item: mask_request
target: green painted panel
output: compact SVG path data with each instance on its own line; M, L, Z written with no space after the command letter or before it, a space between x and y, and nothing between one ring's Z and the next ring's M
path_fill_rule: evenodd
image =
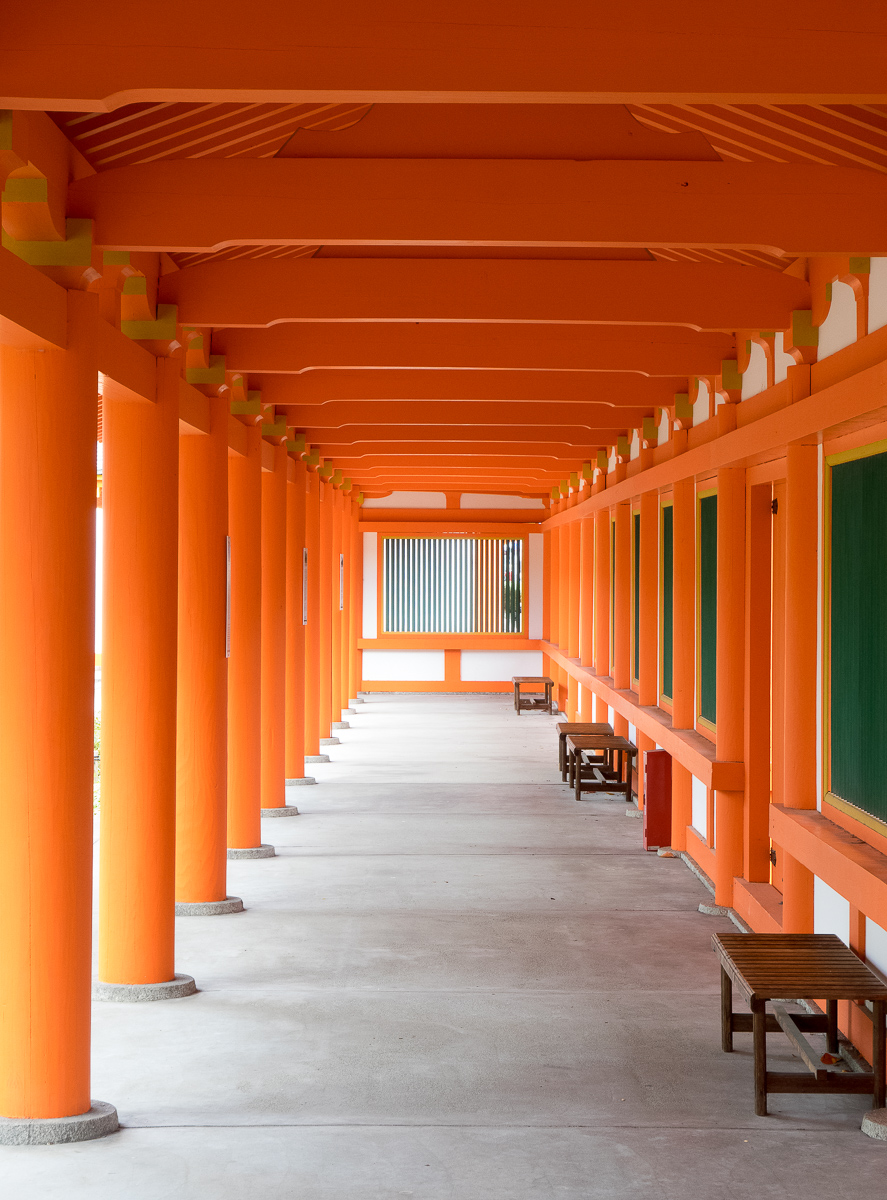
M673 685L673 507L667 506L662 509L662 672L661 691L666 697L671 698Z
M887 716L887 453L836 465L832 471L830 716L831 720L831 790L849 803L882 820L887 820L887 740L884 723Z
M716 656L717 634L717 495L701 498L699 505L699 594L700 602L699 625L700 690L699 699L699 715L712 723L716 722Z
M640 522L640 512L633 514L633 596L632 600L633 610L633 636L632 679L639 680L639 644L640 622L640 549L641 545Z

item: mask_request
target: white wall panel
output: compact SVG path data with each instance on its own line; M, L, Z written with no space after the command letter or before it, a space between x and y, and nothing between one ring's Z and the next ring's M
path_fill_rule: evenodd
M446 495L442 492L406 491L394 491L390 495L365 499L362 508L366 509L375 508L446 508Z
M463 650L461 654L461 680L468 682L510 682L514 675L542 675L542 653L538 651L473 651Z
M528 535L528 611L526 625L527 636L534 640L543 638L543 607L544 585L543 571L544 561L544 535L540 533Z
M692 776L691 809L691 823L694 829L704 837L707 837L708 801L708 790L705 784L694 776Z
M887 975L887 931L882 927L867 917L865 923L865 954L868 962L883 974Z
M443 682L445 678L445 654L443 650L363 650L362 677L364 681Z
M849 901L814 874L814 933L834 933L849 946L850 928L850 908Z
M378 637L377 556L377 532L364 532L363 537L363 605L362 634L363 638L374 639Z
M543 499L504 494L478 493L462 493L460 500L460 508L483 509L489 508L502 509L544 509L545 505Z
M819 339L817 359L821 360L856 341L857 327L857 305L855 293L849 285L837 281L832 284L832 297L828 315L819 329Z

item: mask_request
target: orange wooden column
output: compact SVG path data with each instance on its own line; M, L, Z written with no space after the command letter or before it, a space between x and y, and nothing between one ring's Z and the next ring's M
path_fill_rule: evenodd
M305 629L305 750L307 761L316 761L319 755L320 707L319 703L320 683L320 545L319 478L315 471L306 471L306 527L308 620Z
M342 725L342 655L343 611L341 606L343 602L342 590L343 554L343 495L337 486L330 484L330 496L332 509L331 520L330 589L330 708L331 712L330 731L333 737Z
M157 400L153 403L103 397L104 482L104 602L102 668L102 788L101 809L98 998L156 999L158 995L186 995L195 990L191 977L174 975L178 536L178 467L180 363L173 358L157 361Z
M612 666L615 689L628 689L630 685L631 551L631 509L628 503L617 504L615 511L615 567L614 642L614 661Z
M569 547L569 626L567 656L576 660L580 658L581 564L581 529L583 522L574 519L568 527Z
M179 552L176 779L176 856L175 897L179 913L198 911L204 915L240 910L241 901L226 896L227 846L227 778L226 539L227 535L228 401L220 398L209 398L211 426L209 434L183 434L179 439Z
M571 569L571 538L569 525L561 525L559 531L559 550L558 569L559 573L558 590L558 645L564 655L569 655L570 637L570 591ZM568 508L565 500L563 507Z
M559 646L559 617L560 607L559 602L561 531L559 526L550 531L549 574L547 581L548 585L549 609L549 640L555 646Z
M341 703L343 720L349 707L352 680L351 669L352 662L351 643L353 607L352 602L352 582L354 555L353 508L350 495L342 490L342 543L344 558L344 579L341 642Z
M592 669L594 661L594 538L594 518L583 518L580 523L579 582L580 609L579 616L579 647L578 652L580 665Z
M287 472L289 459L284 445L275 445L273 449L273 470L261 473L261 809L263 815L297 815L297 809L285 805L286 626Z
M676 481L673 492L673 706L672 722L674 728L691 729L695 728L695 698L696 550L696 513L695 478Z
M34 350L0 345L0 758L4 795L0 808L0 844L3 848L0 900L0 1117L22 1120L72 1117L90 1111L90 1009L92 858L92 731L94 678L96 359L94 339L96 300L92 295L68 292L68 349ZM104 1128L98 1107L86 1124L85 1137L95 1137L116 1129L116 1113L104 1104ZM8 1124L9 1141L20 1126Z
M610 673L610 584L611 526L609 509L603 508L595 513L593 622L594 626L593 649L595 674L606 678ZM600 697L596 697L595 714L597 720L605 721L607 706Z
M657 705L659 696L658 679L659 583L659 501L657 492L646 492L641 496L640 505L639 640L639 685L638 702L642 705Z
M261 808L262 592L262 441L259 427L247 428L247 455L230 454L228 482L228 524L231 550L230 651L228 671L228 858L273 857L273 846L261 844L260 812Z
M362 631L362 588L363 566L362 539L358 526L360 507L357 498L351 500L350 529L352 561L350 580L349 641L349 677L348 698L356 700L361 681L360 654L357 643Z
M784 769L783 794L786 807L805 809L816 808L816 658L817 636L817 537L818 473L817 448L809 444L787 447L785 604ZM783 932L813 932L813 873L790 854L783 853Z
M769 841L769 811L771 799L771 641L772 619L772 489L769 483L750 487L748 495L746 553L745 678L745 696L744 711L746 780L744 814L744 877L753 882L768 882L770 878Z
M332 485L321 477L319 484L319 599L319 653L318 702L320 742L321 747L331 735L332 705L332 602L333 516Z
M286 534L286 623L285 714L285 775L287 784L312 783L304 774L305 744L306 637L304 579L304 555L306 544L306 509L307 473L303 461L290 459L288 463Z
M717 597L716 754L720 761L742 761L744 754L744 710L746 485L744 469L732 468L718 471L717 550ZM716 793L715 903L720 905L733 906L733 878L742 875L744 853L744 792L720 791Z

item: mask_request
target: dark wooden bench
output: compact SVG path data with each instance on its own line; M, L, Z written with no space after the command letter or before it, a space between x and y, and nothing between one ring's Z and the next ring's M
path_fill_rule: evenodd
M512 680L514 689L514 703L515 711L519 715L522 710L536 710L547 711L550 715L552 711L554 681L548 677L514 676ZM531 685L535 686L535 692L521 694L521 685Z
M732 1052L734 1032L753 1033L755 1114L767 1115L767 1093L872 1094L874 1108L885 1107L885 1010L887 987L837 936L830 934L753 934L731 933L713 935L712 944L721 966L721 1012L722 1050ZM872 1003L873 1038L872 1073L825 1070L821 1057L803 1035L810 1032L826 1034L828 1052L835 1056L839 1051L837 1002L842 999ZM784 1032L808 1072L772 1072L767 1069L766 1034ZM826 1014L790 1013L778 1001L793 1000L825 1000ZM749 1005L750 1013L733 1012L733 986ZM768 1000L772 1003L773 1013L765 1011Z
M605 722L590 722L578 723L560 722L555 726L558 733L558 767L561 773L562 782L566 782L567 776L567 765L566 738L568 734L613 734L612 726Z
M632 797L633 762L638 753L638 748L624 737L607 734L568 734L566 738L568 761L568 782L573 788L578 802L585 793L610 793L623 794L628 802Z

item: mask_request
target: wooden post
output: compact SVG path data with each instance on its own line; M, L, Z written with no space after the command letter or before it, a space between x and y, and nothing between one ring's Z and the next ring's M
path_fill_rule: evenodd
M717 606L716 749L718 760L742 762L744 753L745 558L746 515L745 510L745 471L739 467L718 471L717 574ZM734 877L742 875L743 863L744 792L716 792L715 903L732 907Z
M659 506L658 493L650 491L642 494L640 505L640 568L639 591L640 603L639 626L639 704L654 706L658 704L659 555Z
M262 443L260 430L256 427L246 429L247 454L229 456L228 497L228 526L231 543L230 655L228 667L228 849L255 849L261 846L260 812L261 804L261 675L262 653L261 628L261 585Z
M273 446L273 471L262 471L261 480L261 809L285 808L285 744L286 660L286 567L287 453L284 445Z
M123 985L137 999L136 985L168 983L174 980L176 750L179 362L173 358L157 360L157 400L153 403L104 396L103 410L104 605L102 667L102 778L98 979L102 984Z
M593 647L595 675L606 678L610 673L609 653L610 645L610 514L608 509L602 508L595 513L593 620L594 624ZM606 704L596 696L595 709L595 720L606 720Z
M306 522L305 545L307 552L308 621L305 630L305 754L310 757L318 756L321 720L320 713L320 589L321 559L319 546L320 536L319 491L320 479L314 471L306 471Z
M745 686L744 720L745 734L744 754L746 766L744 849L744 877L753 882L768 882L770 877L769 844L769 811L771 795L771 610L772 492L770 484L751 487L748 494L746 575Z
M228 440L228 400L210 397L210 434L184 433L179 440L178 645L177 674L176 813L175 899L180 904L220 903L226 900L227 842L227 750L226 568Z
M319 573L319 666L318 689L319 733L321 738L329 738L332 717L332 590L333 530L333 488L330 482L321 479L319 483L320 492L319 555L318 569Z
M816 808L816 687L818 536L817 522L814 518L818 503L818 451L815 445L787 447L785 608L784 763L783 793L785 806L810 810ZM811 932L813 928L813 873L788 853L783 853L784 910L783 925L784 932Z
M569 547L569 630L567 652L569 658L578 659L580 655L581 563L581 521L574 519L568 527Z
M695 693L696 557L696 514L695 481L693 477L675 482L673 493L673 728L690 729L695 727L694 697Z
M4 794L0 815L3 867L0 878L0 1115L9 1118L50 1118L82 1114L90 1109L90 1013L92 857L92 732L94 683L96 356L95 343L96 297L77 291L69 291L67 349L32 350L0 344L0 764Z
M287 782L304 778L305 736L305 690L306 686L305 653L305 636L306 626L303 622L303 572L306 529L306 469L303 461L290 458L288 466L286 533L286 633L285 702L285 774Z
M631 511L629 503L619 503L615 510L615 570L614 647L613 677L615 689L623 690L630 688L630 628L631 606L630 598L631 578Z
M580 523L579 584L580 609L579 622L579 655L580 665L592 669L594 660L593 646L594 634L594 518L583 518Z

